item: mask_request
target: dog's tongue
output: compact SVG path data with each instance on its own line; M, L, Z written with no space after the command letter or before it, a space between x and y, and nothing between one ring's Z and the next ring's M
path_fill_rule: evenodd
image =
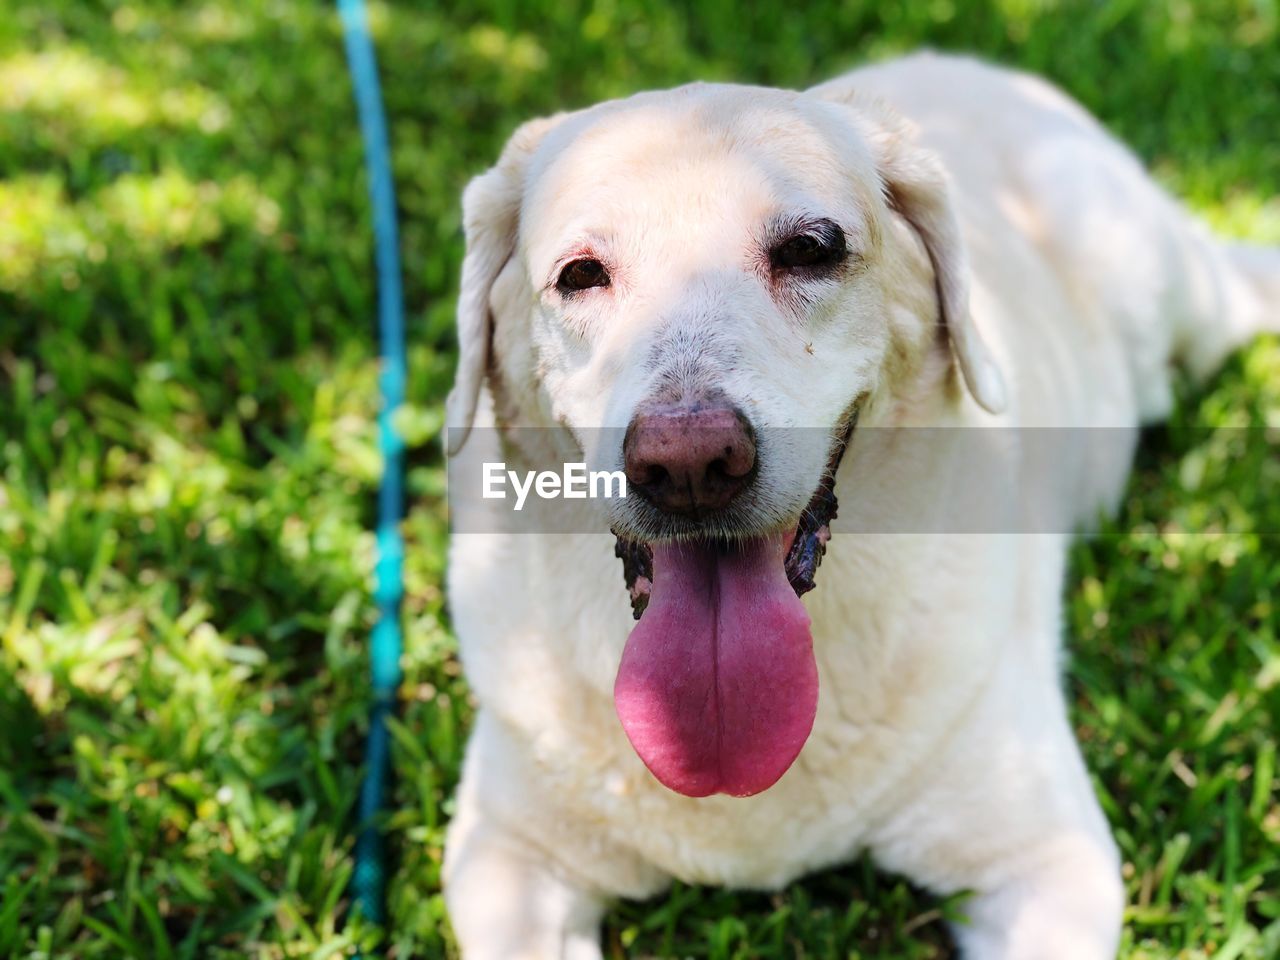
M818 683L807 614L786 576L782 538L766 538L731 547L677 544L654 547L652 589L649 603L626 643L614 689L617 713L635 750L656 778L675 792L697 797L719 792L739 796L755 795L773 785L791 765L811 731L816 711Z

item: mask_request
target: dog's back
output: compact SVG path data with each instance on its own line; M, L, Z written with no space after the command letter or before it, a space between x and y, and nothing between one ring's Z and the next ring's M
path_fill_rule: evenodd
M975 275L975 308L990 337L1012 354L1019 377L1022 425L1122 425L1159 419L1169 412L1171 363L1180 363L1198 377L1212 372L1229 352L1262 330L1280 330L1280 250L1224 243L1210 234L1153 181L1134 155L1078 104L1041 78L961 57L924 53L855 71L810 91L825 98L879 98L917 125L920 141L940 154L957 187L954 192ZM1072 397L1070 384L1082 382L1078 376L1060 377L1054 365L1065 361L1103 365L1110 393ZM1063 289L1066 312L1026 293L1041 289L1045 271ZM988 242L995 233L1022 237L1020 249Z

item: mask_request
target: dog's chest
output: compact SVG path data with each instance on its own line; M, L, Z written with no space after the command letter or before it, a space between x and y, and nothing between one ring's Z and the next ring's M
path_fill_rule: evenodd
M955 698L939 695L923 698L933 716L908 719L897 699L908 688L918 689L919 677L905 676L897 693L881 684L879 699L870 697L853 678L872 667L867 658L836 655L819 658L822 680L818 715L813 732L792 768L771 789L752 797L685 798L660 785L641 764L619 730L609 733L608 705L600 706L592 757L563 758L564 769L575 769L581 780L570 791L583 819L600 824L617 845L639 852L645 861L686 882L769 889L779 887L808 872L848 860L874 841L874 826L892 811L893 798L911 790L912 777L962 708L964 679L953 674Z
M545 582L574 586L571 602L490 608L482 622L494 645L467 644L468 668L483 702L504 716L528 765L520 764L574 821L594 824L610 845L632 851L663 872L686 881L761 888L776 887L814 869L844 861L871 842L870 827L883 813L888 796L909 789L912 772L947 729L991 658L985 642L1000 632L991 621L997 605L971 586L961 591L957 571L982 568L981 558L965 557L941 564L914 539L908 556L884 547L868 556L868 544L852 536L824 562L818 588L807 597L820 676L818 713L813 732L793 767L771 789L751 798L679 796L657 782L632 750L614 713L610 688L629 626L619 564L614 558L548 557L542 566L513 551L523 571L521 596ZM932 571L927 592L904 589L918 568Z
M644 771L614 772L587 804L591 818L609 822L609 834L623 847L641 851L644 860L684 882L767 889L776 888L811 870L847 859L861 846L860 805L837 788L828 771L815 771L801 760L768 792L747 799L719 796L696 799L679 796L657 783Z

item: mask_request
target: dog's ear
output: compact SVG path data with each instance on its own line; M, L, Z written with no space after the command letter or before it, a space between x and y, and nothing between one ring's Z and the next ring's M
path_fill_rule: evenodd
M969 308L969 270L966 252L951 202L949 177L940 158L917 142L913 126L881 105L863 113L871 122L862 125L878 167L885 198L891 209L900 214L921 239L933 267L941 321L945 324L952 350L970 392L981 407L994 415L1004 411L1007 401L1004 377L974 323Z
M526 122L513 133L495 166L471 180L463 194L463 223L466 245L457 311L459 353L454 385L446 404L447 445L450 456L459 452L469 436L489 364L492 324L489 295L494 282L514 253L527 164L546 133L564 117L565 113Z

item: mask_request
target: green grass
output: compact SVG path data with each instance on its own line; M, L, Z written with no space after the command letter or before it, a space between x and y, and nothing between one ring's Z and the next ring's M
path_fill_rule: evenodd
M371 618L369 525L378 473L372 269L360 146L335 16L324 3L9 0L0 19L0 957L326 958L381 937L399 958L452 956L439 890L440 849L470 711L440 593L445 526L437 430L452 363L452 313L460 255L458 193L522 118L639 89L707 77L801 86L859 60L925 45L973 50L1048 74L1076 95L1150 163L1161 179L1225 232L1279 242L1280 11L1275 0L1085 3L1029 0L787 4L751 15L738 3L492 1L445 14L429 4L373 7L394 146L412 335L409 429L413 435L404 708L397 734L390 929L339 931L351 865L349 827L368 692L362 655ZM1280 957L1280 640L1280 467L1237 433L1208 437L1194 425L1280 424L1280 346L1254 345L1205 389L1185 392L1171 425L1147 438L1124 514L1108 534L1076 548L1068 603L1074 719L1124 856L1130 903L1122 954L1136 958ZM610 955L707 957L940 957L950 950L942 918L964 904L943 905L863 863L813 878L776 896L681 888L651 903L618 905L605 930ZM1180 533L1214 523L1225 532L1209 538Z

